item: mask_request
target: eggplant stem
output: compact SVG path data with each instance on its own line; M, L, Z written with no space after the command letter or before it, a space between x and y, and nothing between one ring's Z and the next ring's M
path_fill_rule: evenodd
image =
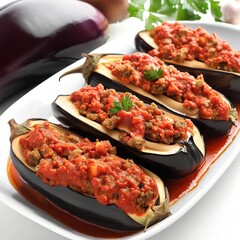
M78 73L82 73L83 76L86 81L87 81L92 72L96 67L98 65L99 61L102 57L106 55L107 54L89 54L83 53L82 56L86 58L86 60L82 65L72 69L64 73L59 77L59 81L64 77L71 74Z
M25 121L24 123L20 124L17 123L14 119L10 119L8 123L9 124L11 133L10 138L11 143L14 138L29 132L32 129L29 126L29 121Z
M229 116L229 120L231 120L234 124L234 126L238 118L238 113L236 109L237 108L231 108L228 115Z
M169 200L170 198L169 193L167 188L165 186L165 192L166 196L164 201L158 205L153 206L152 208L153 214L154 212L154 217L152 216L150 216L147 218L144 230L145 232L149 225L150 225L154 222L156 222L156 220L160 221L166 218L171 215L171 213L169 209Z

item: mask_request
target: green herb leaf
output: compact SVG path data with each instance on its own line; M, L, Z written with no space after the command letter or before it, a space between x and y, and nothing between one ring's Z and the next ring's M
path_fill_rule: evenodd
M179 0L129 0L129 6L128 11L131 17L135 17L139 18L145 22L145 28L149 30L155 27L155 25L161 22L169 20L196 20L201 19L202 14L207 14L209 10L215 21L221 21L221 15L222 17L220 2L219 0L183 0L185 1Z
M153 81L157 80L157 79L162 77L163 71L161 68L157 69L151 68L151 70L144 70L143 74L145 79L149 81Z
M197 14L195 10L190 6L187 7L187 8L181 4L180 4L178 9L176 19L179 20L191 19L192 20L200 20L200 18L201 18L199 14Z
M221 13L221 8L219 8L220 2L215 0L210 0L210 10L213 17L214 17L215 21L221 22L222 12Z
M131 99L130 98L129 94L125 94L123 98L120 98L120 102L119 102L115 100L114 103L114 107L109 110L110 114L115 114L122 110L129 111L130 111L133 105L133 103Z
M118 101L114 100L114 107L109 110L109 111L111 114L115 114L122 110L123 109L122 106Z
M127 111L130 111L133 105L133 104L130 98L129 94L125 94L124 98L122 98L120 99L123 109Z
M201 13L206 14L208 9L208 1L191 0L190 0L187 0L187 2L188 6L192 8L193 11L196 11Z
M152 26L157 25L159 25L161 22L159 16L159 14L151 13L149 13L149 16L145 24L145 29L147 30L151 30L152 28Z

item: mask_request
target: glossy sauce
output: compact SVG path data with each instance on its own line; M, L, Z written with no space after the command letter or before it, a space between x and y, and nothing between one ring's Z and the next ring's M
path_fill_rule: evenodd
M178 200L186 194L192 190L197 187L199 182L204 175L211 166L225 150L232 142L236 136L239 131L240 125L240 117L239 115L236 124L236 126L233 126L228 135L221 137L213 138L209 139L205 139L206 149L206 156L204 161L202 165L196 170L187 176L180 179L172 180L166 180L165 183L168 188L170 195L170 205L172 205ZM236 107L239 114L240 115L240 105Z
M18 192L30 202L49 214L50 215L57 220L77 231L91 236L102 238L112 238L123 237L137 232L120 233L107 230L89 224L79 219L59 208L55 205L49 201L36 191L30 188L20 177L18 173L9 159L8 166L8 176L11 183ZM206 145L207 153L206 158L202 165L195 171L184 178L172 180L165 180L165 183L168 188L170 196L170 204L172 205L182 197L192 190L197 187L199 182L204 175L211 166L232 142L236 136L239 131L240 125L240 115L235 127L233 127L230 133L226 136L216 139L206 139ZM240 112L240 105L237 108L239 114Z

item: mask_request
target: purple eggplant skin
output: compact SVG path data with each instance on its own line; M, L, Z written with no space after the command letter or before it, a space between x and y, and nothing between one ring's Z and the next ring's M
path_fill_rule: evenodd
M5 6L0 9L0 27L1 31L0 44L1 59L0 62L0 102L24 89L35 86L65 67L80 59L83 52L89 52L103 44L107 38L108 22L105 16L98 10L89 4L76 0L19 0Z
M195 77L203 73L205 81L213 88L224 95L234 103L238 103L240 100L240 75L239 73L224 71L213 69L201 68L185 66L184 64L178 64L177 62L171 61L170 60L170 64L174 65L178 70L184 72L182 71L187 72ZM142 39L139 33L135 36L135 46L138 51L142 52L146 52L146 53L154 49L153 48L153 47L148 44L143 38ZM165 60L167 65L168 61L166 60Z

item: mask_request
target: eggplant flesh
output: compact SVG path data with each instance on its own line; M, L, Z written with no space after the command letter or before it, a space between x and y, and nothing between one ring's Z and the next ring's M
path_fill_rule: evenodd
M192 135L185 141L170 145L146 141L145 148L142 150L138 150L121 142L119 139L120 130L106 130L102 125L87 118L79 114L78 110L70 100L69 96L59 95L52 104L52 111L54 116L63 124L72 127L76 131L83 132L95 138L109 140L113 145L117 146L119 155L133 158L135 162L144 166L154 172L168 178L180 178L192 172L202 164L205 154L205 147L203 137L194 125L194 134Z
M11 148L10 155L14 166L23 180L32 188L39 192L54 204L73 215L93 225L119 232L126 232L140 230L146 228L150 225L162 220L171 214L168 206L169 202L169 196L167 190L164 186L164 184L160 178L148 170L142 167L144 172L156 181L159 193L158 197L153 206L148 208L143 216L139 216L135 214L127 214L115 205L104 205L98 202L94 197L82 194L67 187L61 186L51 186L42 182L41 178L36 175L35 168L28 165L21 151L18 139L25 135L29 132L33 125L47 121L42 119L30 119L22 124L17 124L12 118L9 122L11 130ZM69 131L69 130L59 125L50 124L61 131Z
M240 98L240 73L221 70L215 69L200 61L194 60L190 61L186 60L183 62L179 62L172 60L166 59L162 59L167 63L175 66L178 70L187 72L195 77L201 74L204 75L205 80L211 87L220 92L228 98L233 102L239 102ZM154 49L158 49L157 45L154 41L150 34L152 31L145 30L138 33L135 37L135 46L138 51L147 53Z
M81 58L82 51L90 51L103 44L107 38L108 22L102 13L90 5L81 1L69 0L54 0L50 1L46 0L39 1L29 0L17 1L5 6L0 9L0 28L3 33L0 39L0 50L1 54L0 71L0 90L1 98L0 102L24 89L35 86L57 72Z
M191 111L187 109L180 103L164 95L159 95L155 96L132 84L128 84L124 83L111 73L111 72L105 65L106 63L117 62L122 60L123 55L119 54L112 55L104 54L94 54L90 55L82 54L87 58L85 62L82 66L75 68L63 74L60 78L73 73L80 72L88 83L94 86L100 83L109 88L114 88L115 90L124 92L128 91L134 94L147 103L155 102L157 105L165 110L182 117L191 119L194 123L206 137L213 137L226 135L234 124L237 119L238 115L237 111L233 106L231 102L223 95L222 96L223 100L227 102L230 105L231 109L229 113L229 120L222 120L202 119L197 116Z

